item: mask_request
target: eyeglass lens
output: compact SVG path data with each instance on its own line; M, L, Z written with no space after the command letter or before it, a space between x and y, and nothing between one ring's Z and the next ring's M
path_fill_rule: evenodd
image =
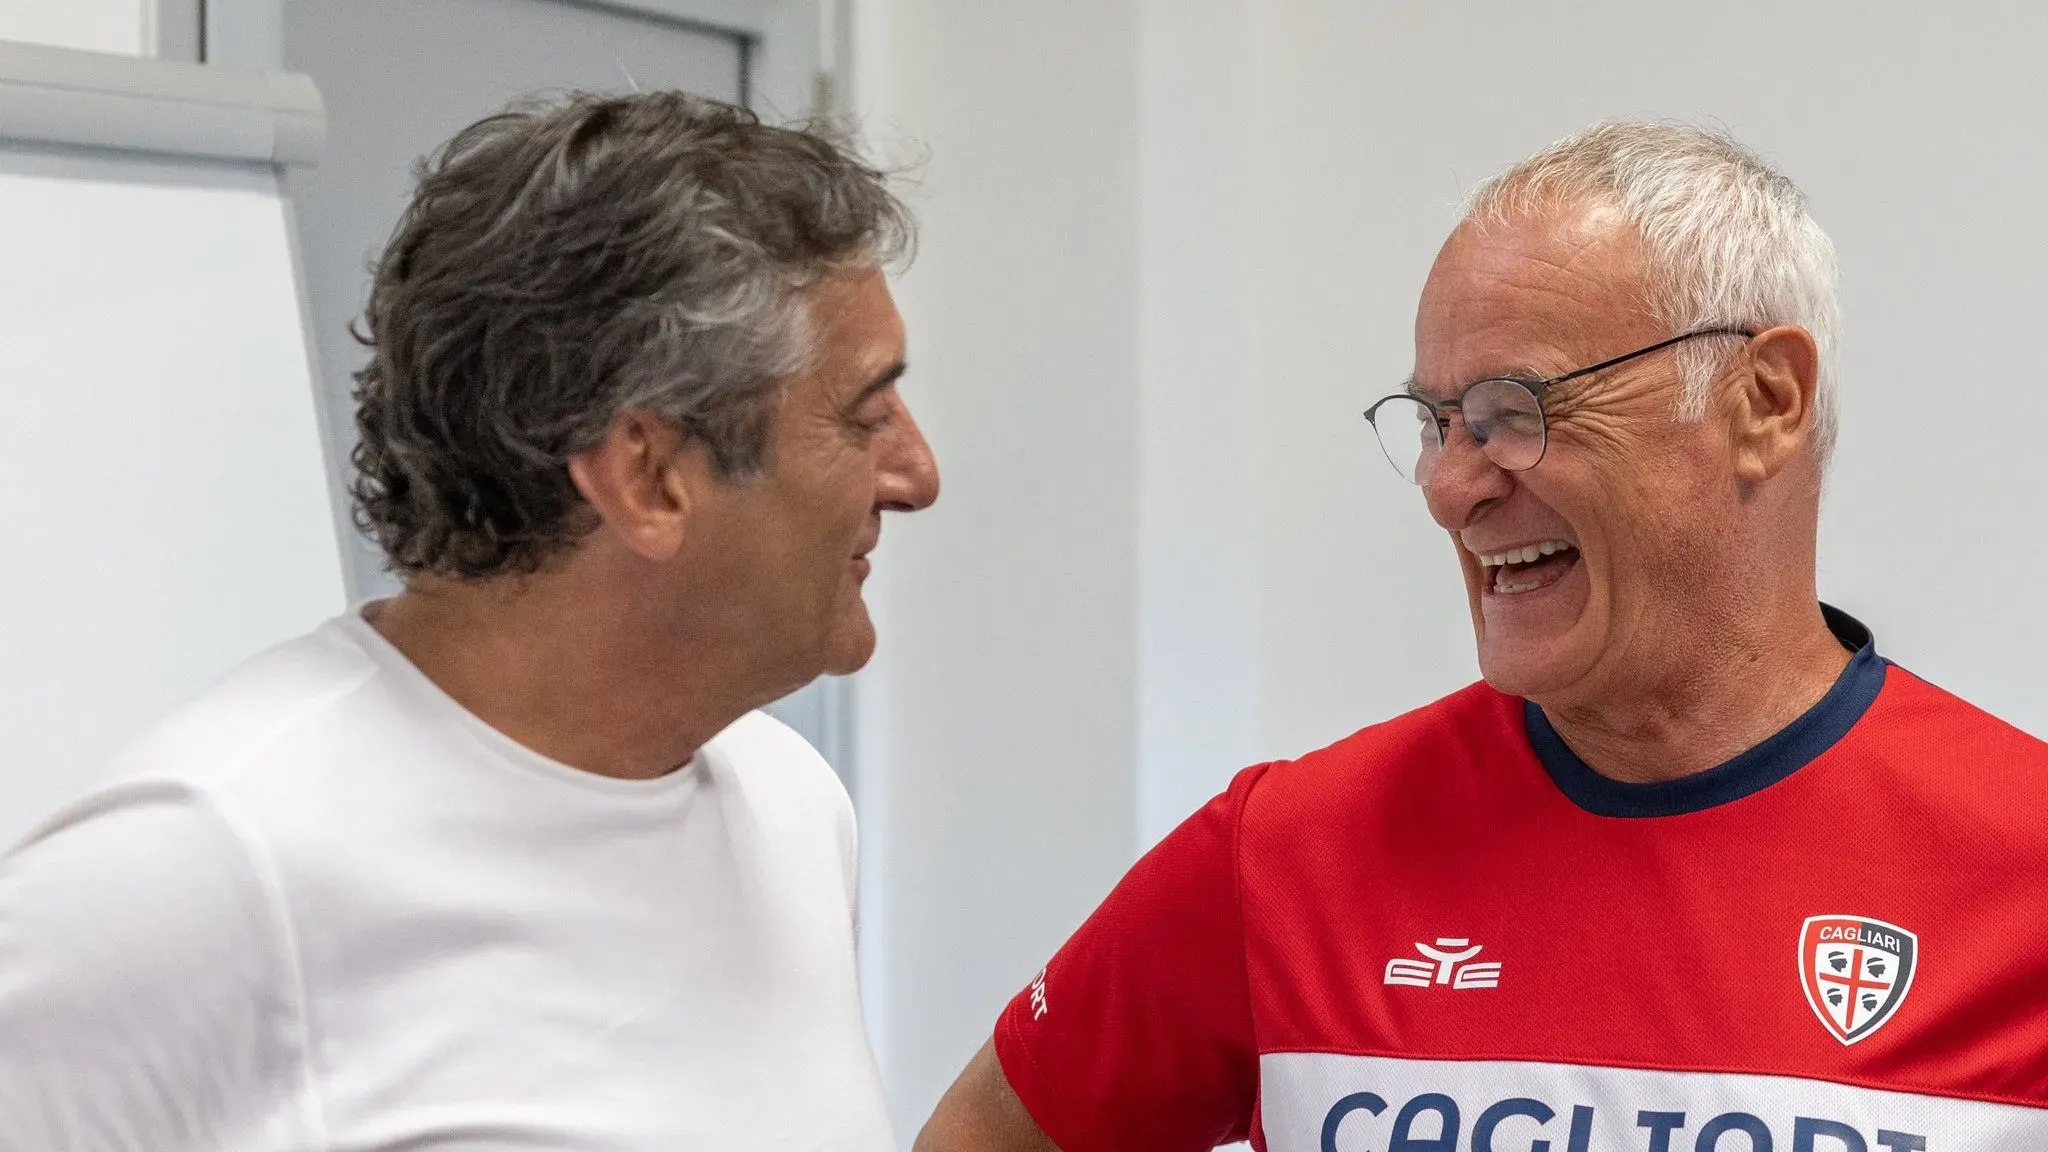
M1544 416L1535 393L1515 380L1495 379L1476 382L1462 396L1459 407L1467 430L1489 459L1501 468L1517 471L1533 467L1543 456L1545 448ZM1432 409L1417 399L1399 396L1383 399L1372 411L1372 422L1384 453L1397 472L1418 486L1428 484L1443 447L1443 432Z

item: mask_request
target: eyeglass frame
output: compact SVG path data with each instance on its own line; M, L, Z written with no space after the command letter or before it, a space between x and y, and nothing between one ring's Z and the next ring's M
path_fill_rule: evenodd
M1541 444L1536 459L1526 466L1507 470L1524 471L1533 468L1548 454L1548 414L1543 401L1544 392L1553 386L1588 376L1690 340L1709 336L1732 335L1754 340L1757 333L1751 329L1735 327L1718 327L1690 331L1613 358L1546 379L1533 381L1510 376L1492 376L1473 381L1460 390L1454 400L1432 401L1408 391L1388 395L1378 400L1363 413L1381 444L1383 455L1388 454L1374 414L1387 403L1402 400L1420 404L1433 415L1441 451L1447 444L1445 412L1454 410L1462 413L1464 399L1475 388L1487 383L1510 383L1527 391L1535 403L1540 423Z

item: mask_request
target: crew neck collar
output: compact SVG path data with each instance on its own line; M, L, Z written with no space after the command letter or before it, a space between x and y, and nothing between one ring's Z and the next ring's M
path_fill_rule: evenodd
M1888 663L1878 655L1871 630L1855 618L1825 603L1820 606L1830 632L1854 655L1831 689L1801 716L1754 747L1713 768L1673 780L1648 783L1618 781L1597 773L1569 748L1539 706L1523 701L1525 729L1534 751L1559 790L1580 807L1595 815L1625 818L1649 818L1682 815L1734 802L1779 782L1825 753L1843 738L1865 714L1883 687Z

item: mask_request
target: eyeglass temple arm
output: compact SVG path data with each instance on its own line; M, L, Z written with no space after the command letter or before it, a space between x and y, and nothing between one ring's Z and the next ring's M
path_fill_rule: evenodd
M1752 340L1757 333L1749 329L1730 327L1697 330L1681 334L1640 349L1543 381L1534 387L1542 389L1601 371L1695 338L1719 335L1737 335ZM1432 401L1412 395L1408 398L1415 400L1440 418L1443 412L1460 410L1461 405L1456 401ZM1384 400L1363 412L1365 419L1377 426L1374 411Z
M1565 382L1601 371L1695 338L1719 335L1737 335L1747 338L1754 338L1755 333L1747 328L1724 327L1691 331L1614 358L1544 381L1543 388Z

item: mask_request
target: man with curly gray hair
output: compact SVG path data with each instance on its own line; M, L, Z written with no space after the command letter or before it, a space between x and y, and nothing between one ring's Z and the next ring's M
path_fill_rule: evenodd
M123 753L114 781L45 824L0 864L0 1150L576 1149L580 1152L893 1147L855 990L854 827L846 792L814 750L757 708L821 675L858 669L876 642L861 592L884 512L924 509L938 494L935 460L898 392L905 336L882 271L909 246L912 225L882 174L824 133L765 126L741 109L673 92L519 107L465 129L432 158L380 263L358 335L369 352L358 378L357 521L385 550L405 589L259 657Z

